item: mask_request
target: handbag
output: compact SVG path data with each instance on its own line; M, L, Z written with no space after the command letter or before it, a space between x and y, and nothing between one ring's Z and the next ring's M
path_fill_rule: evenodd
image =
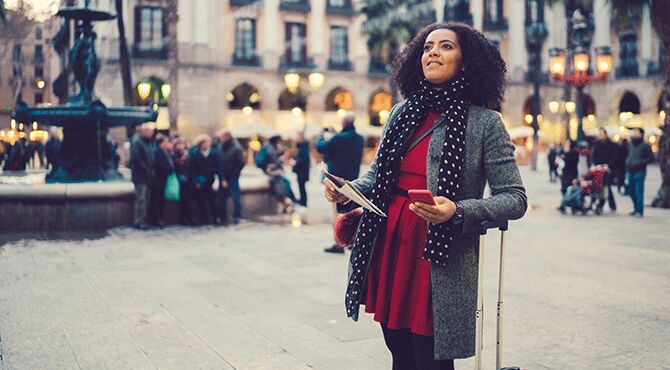
M169 201L178 202L180 201L180 185L179 180L175 172L173 172L168 176L164 190L164 199Z
M359 207L345 214L339 215L335 223L334 230L336 244L340 247L344 248L353 244L361 217L363 213L363 208Z

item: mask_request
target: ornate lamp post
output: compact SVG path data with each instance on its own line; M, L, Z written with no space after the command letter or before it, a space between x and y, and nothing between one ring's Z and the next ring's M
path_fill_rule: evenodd
M528 52L528 77L533 83L533 95L531 111L532 119L529 123L533 129L533 145L531 163L531 170L536 172L537 166L538 135L539 127L538 117L541 115L539 90L542 77L541 72L542 66L541 53L544 42L548 34L547 28L544 22L544 0L526 0L526 18L525 23L526 45Z
M576 103L576 110L578 126L577 131L577 142L584 140L584 134L582 121L584 117L584 103L583 92L584 86L594 82L604 82L611 71L612 65L612 54L609 46L595 47L596 57L596 68L597 74L593 75L589 73L590 59L589 55L590 37L585 17L581 14L580 10L576 10L573 15L572 19L573 23L571 35L572 56L571 61L566 59L564 50L559 48L553 48L549 50L550 60L550 73L553 79L557 81L563 81L575 87L577 92ZM565 73L566 69L566 64L572 62L572 71L568 74Z

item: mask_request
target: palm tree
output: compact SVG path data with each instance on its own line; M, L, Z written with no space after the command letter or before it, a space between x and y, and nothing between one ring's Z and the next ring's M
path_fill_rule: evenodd
M177 128L178 106L178 49L177 24L179 19L178 12L178 0L168 0L167 3L166 19L168 43L168 81L171 87L170 97L168 97L168 105L170 128L176 130Z
M659 163L662 179L662 183L652 204L653 207L670 208L670 18L666 15L670 14L670 1L666 0L607 0L610 6L613 19L622 22L627 22L630 14L643 14L643 10L648 10L653 28L661 43L661 53L662 71L664 82L661 97L661 109L666 113L661 136L659 140ZM585 0L546 0L549 5L561 2L566 4L585 3Z
M117 25L119 33L119 50L121 69L123 91L124 105L128 106L132 105L132 87L130 65L130 60L127 43L123 15L123 0L116 0L115 4L117 16Z
M431 9L430 2L423 0L364 0L361 13L367 17L363 24L362 34L367 38L368 50L373 58L378 58L387 63L391 62L402 46L407 44L423 25L430 22L429 17L425 9ZM394 104L398 99L397 86L390 80L391 92Z

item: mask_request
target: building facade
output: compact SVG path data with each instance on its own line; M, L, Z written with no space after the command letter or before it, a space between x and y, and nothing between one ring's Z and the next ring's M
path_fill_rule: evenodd
M32 129L39 130L39 125L34 126L31 122L24 123L12 122L11 115L15 107L17 99L23 101L32 106L47 104L51 99L52 79L50 64L52 52L49 42L49 38L53 31L52 26L54 21L48 20L44 22L32 21L13 24L10 19L7 27L17 27L2 34L3 38L0 52L0 140L14 141L20 136L28 135ZM9 14L8 20L14 15Z
M242 135L261 130L288 134L306 126L316 131L325 126L338 126L343 111L354 111L362 130L373 135L380 131L376 125L383 122L391 103L387 64L371 57L361 30L364 19L355 10L358 5L350 0L193 0L178 2L178 56L178 130L189 137L228 126ZM613 21L606 0L595 0L592 8L587 10L590 22L594 27L592 46L610 45L614 56L614 69L606 83L589 85L585 90L588 101L585 125L587 131L598 126L618 128L640 125L655 128L660 121L659 104L662 81L660 74L660 44L652 29L648 13L635 15L624 25ZM501 112L504 121L511 131L525 125L532 88L526 77L528 58L525 42L526 0L432 0L434 19L470 22L496 43L508 65L508 88ZM168 82L166 0L124 0L124 17L132 60L132 78L134 85L150 80L157 87ZM118 33L113 21L97 27L99 55L104 63L96 87L97 95L108 105L119 105L123 103L118 56ZM541 87L542 131L546 141L559 141L566 131L563 114L549 112L549 102L563 98L563 85L546 80ZM545 19L549 34L542 53L543 70L548 72L548 48L565 47L567 38L567 19L572 12L563 5L545 6ZM114 12L114 0L93 0L91 4ZM301 81L291 89L286 86L288 72L298 73ZM309 74L314 71L322 73L322 80L309 81ZM139 104L148 104L147 99L136 98ZM521 135L529 130L516 129Z

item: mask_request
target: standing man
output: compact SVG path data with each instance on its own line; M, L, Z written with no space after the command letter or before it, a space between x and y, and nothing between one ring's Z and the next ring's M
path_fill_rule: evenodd
M307 199L306 184L309 180L309 174L311 166L310 153L310 147L309 143L306 139L304 132L299 132L296 139L297 145L297 154L295 159L295 163L293 167L293 172L296 173L297 179L299 186L300 197L299 204L307 208Z
M212 220L214 224L220 225L221 221L216 209L216 198L213 187L215 180L218 174L221 188L227 188L228 185L220 175L220 159L216 149L212 148L212 140L210 136L206 134L199 134L195 140L195 146L191 154L190 159L191 181L194 187L194 196L198 205L199 211L199 224L205 224Z
M342 131L328 139L323 136L318 137L316 141L316 149L327 158L328 171L332 174L340 177L346 180L352 180L357 179L359 175L364 146L364 138L356 132L354 124L355 120L353 113L349 113L344 117ZM336 245L325 249L326 252L333 253L344 253L344 250ZM334 224L337 217L337 212L335 203L333 203Z
M604 128L600 127L598 134L598 138L594 144L592 155L592 165L606 165L608 174L605 179L605 183L608 193L607 198L609 206L612 211L616 211L616 204L613 193L611 190L614 174L613 170L615 166L618 153L618 148L616 144L609 139L607 132ZM597 205L598 209L602 210L605 200L601 199Z
M228 198L232 198L233 204L233 224L239 223L242 208L241 201L241 192L239 182L240 175L245 165L244 151L237 139L233 138L230 132L226 130L221 130L217 135L221 143L219 150L221 157L221 177L228 185L227 189L222 189L221 204L221 215L224 223L228 223Z
M644 197L644 184L646 176L646 166L654 160L654 155L649 145L644 142L644 130L641 128L633 128L631 131L631 142L626 160L626 167L629 190L629 194L634 204L634 210L630 215L634 217L643 217Z
M147 221L148 209L152 184L154 176L154 157L152 145L152 141L154 130L150 125L145 123L140 126L138 131L134 136L131 143L131 154L130 159L131 179L135 187L135 200L134 227L141 230L148 229Z
M155 144L153 149L154 157L154 177L152 182L150 207L150 225L162 228L166 225L162 219L165 202L164 192L168 177L171 173L175 171L174 163L170 151L170 143L168 137L162 134L156 135Z

